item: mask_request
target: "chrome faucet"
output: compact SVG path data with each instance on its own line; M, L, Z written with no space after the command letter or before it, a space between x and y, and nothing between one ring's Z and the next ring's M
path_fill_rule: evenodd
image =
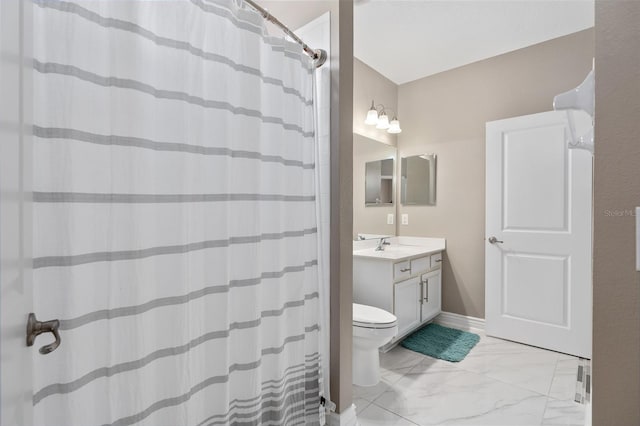
M384 246L386 245L390 245L391 243L385 240L388 238L384 237L379 239L378 244L375 250L376 251L384 251Z

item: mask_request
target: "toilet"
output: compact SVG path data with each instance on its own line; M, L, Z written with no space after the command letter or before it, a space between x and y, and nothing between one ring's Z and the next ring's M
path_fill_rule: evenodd
M380 308L353 303L353 384L360 386L375 386L379 381L380 377L379 354L379 348L389 342L398 333L397 319L394 315Z

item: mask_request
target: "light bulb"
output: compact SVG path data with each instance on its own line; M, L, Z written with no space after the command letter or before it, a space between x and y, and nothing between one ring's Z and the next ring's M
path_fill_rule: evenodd
M394 117L394 118L390 123L390 125L387 131L389 133L394 134L401 133L402 131L400 127L400 124L398 119Z
M377 129L381 129L384 130L389 128L389 121L388 116L384 112L384 110L378 118L378 122L376 126Z
M376 125L378 122L378 114L374 107L368 111L367 116L365 122L365 124L370 125Z

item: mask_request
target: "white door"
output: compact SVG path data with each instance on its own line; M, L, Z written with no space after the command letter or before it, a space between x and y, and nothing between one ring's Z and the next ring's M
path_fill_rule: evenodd
M398 336L400 336L410 329L420 324L420 301L421 297L420 288L420 279L416 277L395 284L394 289L394 314L397 318L398 326Z
M592 155L586 151L567 149L568 124L565 112L548 112L486 123L486 334L587 358L591 358L592 302ZM578 128L591 125L588 116L584 114L579 117Z
M29 87L29 63L22 60L29 55L24 50L29 44L29 40L21 41L22 34L28 32L23 29L22 22L30 22L30 2L19 0L0 0L0 7L0 425L24 426L32 423L31 409L32 405L31 361L34 350L25 345L27 317L32 304L30 272L29 268L31 229L26 199L31 171L25 159L30 157L30 143L28 135L23 134L28 126L30 92L22 89Z

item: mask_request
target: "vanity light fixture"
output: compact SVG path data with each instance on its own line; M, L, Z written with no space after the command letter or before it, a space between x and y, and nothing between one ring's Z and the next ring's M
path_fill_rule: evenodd
M374 101L372 101L371 108L368 110L367 115L365 120L365 124L370 125L375 125L377 129L385 130L389 133L394 134L401 133L400 123L395 114L390 122L384 106L385 105L380 104L376 107Z

